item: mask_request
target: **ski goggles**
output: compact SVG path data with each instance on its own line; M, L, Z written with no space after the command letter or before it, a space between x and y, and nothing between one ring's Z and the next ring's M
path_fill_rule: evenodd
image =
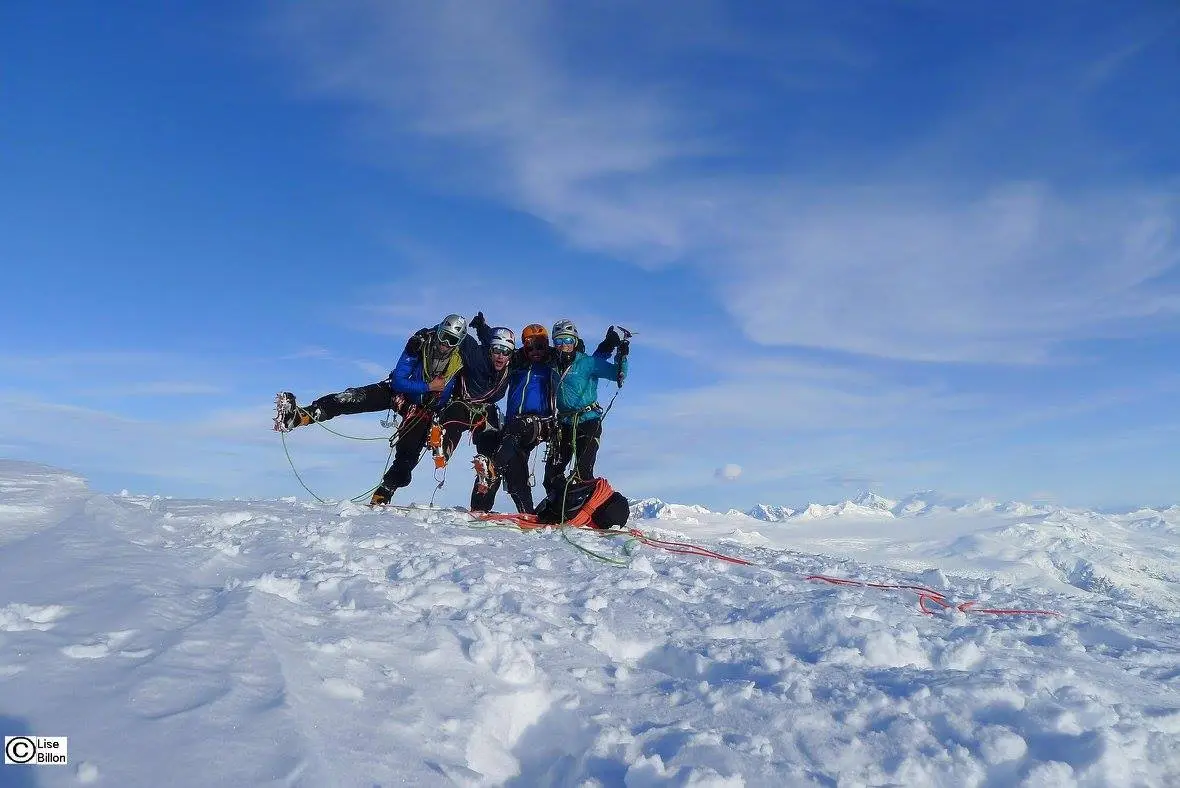
M437 336L440 342L448 347L454 348L459 345L462 338L449 333L438 332Z
M553 337L553 345L557 347L573 346L577 343L577 338L573 336L564 335L562 336Z
M531 337L523 342L524 347L531 350L536 349L546 349L548 346L548 340L544 337L539 336L535 337Z
M489 348L492 355L509 356L512 354L514 349L506 346L498 345L493 345Z

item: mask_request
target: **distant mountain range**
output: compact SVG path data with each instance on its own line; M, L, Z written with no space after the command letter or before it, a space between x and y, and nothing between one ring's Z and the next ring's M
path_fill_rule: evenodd
M719 516L754 519L767 522L803 522L837 517L863 519L887 519L951 513L973 514L992 513L1014 517L1038 517L1060 512L1084 514L1085 510L1047 504L1034 504L1012 501L1002 502L987 498L972 499L945 495L932 491L920 491L898 500L889 499L870 491L865 491L850 499L830 504L811 503L801 510L781 505L759 504L745 511L731 509L724 513L712 511L702 506L669 503L656 498L646 498L632 502L631 513L633 519L687 519ZM1146 519L1156 514L1180 514L1180 505L1161 510L1143 508L1139 510Z

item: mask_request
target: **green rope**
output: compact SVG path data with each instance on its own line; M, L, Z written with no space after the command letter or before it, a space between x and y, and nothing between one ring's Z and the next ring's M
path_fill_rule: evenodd
M320 503L322 504L327 503L313 492L303 481L294 464L288 449L284 432L279 432L286 456L293 472L298 481L308 493Z
M389 449L382 474L382 479L390 467L395 448L397 443L408 424L416 420L415 417L404 418L393 434L387 437L360 437L345 435L333 430L320 422L313 422L331 433L340 437L359 441L385 440L389 441ZM314 498L321 503L327 503L307 486L296 469L288 448L285 433L279 432L289 464L300 485ZM352 502L360 502L366 497L371 495L384 482L380 482L364 492L348 499Z
M630 565L634 547L640 541L623 532L602 531L598 536L610 538L614 536L623 535L628 537L622 548L626 558L620 558L599 553L583 546L569 537L568 531L576 527L567 526L559 523L562 537L565 541L583 553L605 563L616 566L625 567Z
M372 493L376 491L381 485L383 481L372 487L367 491L351 498L349 500L357 503L362 502L365 497L371 497ZM385 474L389 469L394 452L394 442L391 442L387 458L384 464L384 469L382 473L382 481Z
M327 426L322 422L317 421L316 424L328 432L339 437L351 440L362 441L388 440L388 436L363 437L347 435L334 430Z

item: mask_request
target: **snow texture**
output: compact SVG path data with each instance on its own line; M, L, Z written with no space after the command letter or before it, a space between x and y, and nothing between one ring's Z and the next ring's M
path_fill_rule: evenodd
M460 512L414 508L373 511L348 503L207 501L93 493L73 474L24 463L1 462L0 484L0 733L70 737L68 768L0 767L0 785L227 786L936 786L1170 786L1180 782L1180 508L1109 515L1066 509L868 499L774 515L782 522L653 501L636 502L640 528L657 537L685 540L754 562L751 567L634 545L629 567L612 567L572 548L565 536L593 550L624 556L623 537L476 527ZM923 616L913 592L806 581L811 574L930 587L955 602L1057 610L1059 617L945 611Z

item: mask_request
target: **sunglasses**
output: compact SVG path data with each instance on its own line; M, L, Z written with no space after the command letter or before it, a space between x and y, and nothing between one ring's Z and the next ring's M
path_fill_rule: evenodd
M513 353L513 349L502 346L491 346L490 351L491 355L504 356L509 356Z
M553 342L554 346L561 347L575 345L577 341L576 337L568 336L561 336L559 337L554 337Z

